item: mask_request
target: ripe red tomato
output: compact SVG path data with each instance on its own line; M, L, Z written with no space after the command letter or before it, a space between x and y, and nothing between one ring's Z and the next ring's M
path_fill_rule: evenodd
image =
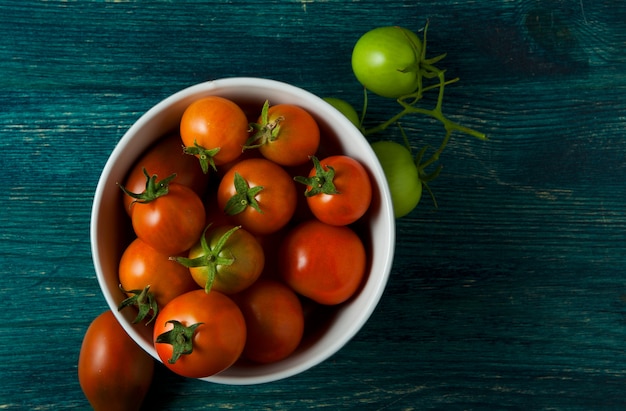
M332 305L344 302L354 294L360 285L364 276L366 267L366 255L365 248L361 240L353 230L346 226L332 226L314 219L299 224L287 234L281 245L279 262L282 279L296 292L321 304Z
M226 173L219 184L217 198L219 207L227 212L231 216L232 221L254 234L260 235L269 234L277 231L286 225L294 214L297 201L297 194L294 182L289 174L280 166L266 159L261 158L257 159L247 159L236 164Z
M124 186L128 191L136 193L141 192L145 189L146 179L143 168L151 175L156 175L160 178L164 178L176 173L175 182L189 187L201 197L204 195L210 175L203 173L196 157L183 153L183 144L178 134L172 134L158 141L155 145L148 149L136 163L127 176ZM125 193L123 199L126 212L130 215L131 205L133 198Z
M110 310L102 313L91 323L86 332L82 344L78 361L78 377L80 385L86 397L95 411L122 411L139 410L142 403L149 389L153 377L154 367L154 359L133 341L119 323Z
M187 258L177 256L176 260L182 267L187 267L195 283L204 288L206 292L219 291L229 295L239 292L253 284L259 277L263 270L265 261L263 248L253 235L238 226L224 225L215 227L209 227L198 243L191 248Z
M242 356L252 361L262 363L272 363L288 357L299 345L304 332L304 316L302 306L298 297L289 287L275 280L261 279L242 292L233 297L243 313L247 328L247 340Z
M288 104L280 104L270 107L267 101L256 123L252 124L255 133L247 140L245 148L258 148L264 157L278 164L285 166L293 166L306 163L310 157L316 153L320 142L320 132L318 124L308 112L299 106Z
M308 178L296 177L296 181L306 184L307 188L305 193L309 207L314 215L322 222L333 225L349 225L363 216L370 206L372 195L372 187L369 176L366 170L356 159L343 155L329 156L321 161L312 156L314 165L309 174Z
M196 155L199 159L203 170L207 173L209 165L213 167L233 161L242 153L243 147L248 138L249 123L245 114L241 108L231 100L217 96L208 96L195 101L188 106L182 116L180 123L180 134L187 153Z
M201 378L213 375L228 368L240 357L246 342L246 324L240 309L228 296L216 291L206 292L200 289L183 294L175 298L161 310L155 322L153 334L157 354L167 368L180 375L192 378Z
M146 286L150 286L149 290L156 302L159 310L175 297L189 291L196 290L198 286L191 276L187 268L171 260L169 255L161 253L137 237L125 250L120 260L119 269L119 278L122 288L127 291L136 290L143 290Z
M145 191L140 194L133 194L137 199L132 206L132 225L136 235L152 247L162 253L170 255L177 255L189 249L199 238L205 226L206 215L203 202L195 192L186 186L174 183L169 183L169 178L160 181L156 181L156 176L149 177L146 173L148 180Z

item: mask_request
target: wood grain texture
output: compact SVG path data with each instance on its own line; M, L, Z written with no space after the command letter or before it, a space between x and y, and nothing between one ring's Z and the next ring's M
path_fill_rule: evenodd
M350 71L350 48L362 33L376 26L396 24L419 30L429 18L429 49L433 56L448 51L444 64L450 77L460 76L461 82L447 88L445 110L454 119L488 133L488 143L456 134L442 158L444 172L432 185L440 207L435 210L427 197L413 214L399 220L395 263L389 285L373 317L351 343L330 360L298 376L274 383L249 387L220 386L176 377L160 369L146 409L373 409L624 410L626 406L626 250L626 138L626 58L626 7L619 2L597 0L429 1L330 0L169 2L0 0L0 169L5 173L0 198L0 270L2 274L0 324L0 410L86 409L88 405L77 382L76 365L82 337L90 321L106 307L96 282L90 254L89 227L92 196L103 164L127 128L148 108L179 89L209 79L234 76L260 76L289 82L321 95L336 95L360 105L362 94ZM440 142L441 128L418 117L403 121L413 147ZM379 120L388 105L370 111ZM387 138L400 138L393 130Z

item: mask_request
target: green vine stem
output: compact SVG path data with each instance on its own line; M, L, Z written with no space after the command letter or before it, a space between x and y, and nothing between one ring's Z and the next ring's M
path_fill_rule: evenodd
M401 106L401 110L391 118L377 125L370 128L361 127L362 134L366 137L383 131L394 124L398 124L401 119L410 114L420 114L434 119L440 122L445 130L445 135L439 147L428 160L422 161L428 146L422 147L415 161L418 168L420 179L433 198L434 198L427 183L431 181L439 175L442 167L438 167L431 173L427 173L425 169L437 162L450 140L452 133L456 131L466 134L481 140L487 140L487 136L483 133L455 122L446 117L443 112L443 103L445 86L459 81L458 77L446 81L445 71L434 66L447 55L443 54L430 59L426 59L426 35L428 24L425 25L423 40L423 46L420 51L420 62L417 68L417 89L412 93L397 99L397 103ZM430 109L416 106L426 92L438 88L438 94L435 107ZM361 114L361 125L363 125L368 102L367 97L368 92L364 89L364 99L363 110ZM437 79L438 83L424 86L423 79ZM403 129L400 127L407 147L411 149Z
M373 127L361 130L365 136L368 136L380 132L386 129L390 126L396 123L405 116L409 114L422 114L433 118L441 122L447 131L458 131L472 136L482 140L487 140L487 136L483 133L457 123L447 118L443 113L442 107L443 103L444 89L446 85L459 81L459 77L446 81L444 77L444 72L433 67L432 69L437 70L441 83L424 88L406 96L401 97L396 101L402 106L402 110L388 120ZM436 106L432 109L417 107L414 104L421 99L424 92L434 88L439 88L439 93ZM411 99L414 99L410 104L406 101Z

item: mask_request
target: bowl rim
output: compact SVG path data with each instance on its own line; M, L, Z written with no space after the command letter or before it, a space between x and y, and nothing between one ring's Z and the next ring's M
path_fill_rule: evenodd
M90 236L92 259L101 291L109 307L128 334L146 351L156 359L160 361L152 345L146 342L117 309L113 295L107 286L102 266L101 254L98 247L99 231L98 222L102 207L103 194L110 175L119 159L135 134L140 131L176 103L191 97L198 98L203 95L219 94L219 90L238 88L259 88L280 91L289 94L292 98L315 104L317 110L324 114L324 119L339 129L357 131L362 138L357 142L359 150L366 150L368 158L377 159L370 145L357 128L339 111L320 97L299 87L277 80L253 77L228 77L202 82L182 89L163 99L145 112L132 124L116 144L107 161L100 175L94 195L90 224ZM230 375L227 370L212 376L200 379L210 382L233 385L247 385L273 382L299 374L325 361L340 350L360 331L371 316L381 299L390 275L394 258L396 235L395 221L389 188L382 167L377 160L366 166L378 183L384 184L379 190L381 194L381 224L386 224L388 232L386 246L379 254L384 254L384 271L376 273L376 282L371 284L371 275L366 283L369 287L368 303L340 337L306 360L282 370L277 369L265 375L244 376L238 375ZM267 369L279 368L268 366Z

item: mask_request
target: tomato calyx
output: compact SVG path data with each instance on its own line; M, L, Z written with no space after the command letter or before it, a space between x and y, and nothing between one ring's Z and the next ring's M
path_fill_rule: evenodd
M169 184L176 176L176 172L162 180L158 180L158 176L154 173L151 177L145 168L143 168L143 173L146 178L146 183L145 190L141 193L134 193L127 190L124 186L120 185L119 186L122 191L134 199L131 203L131 207L135 203L145 204L155 200L169 193Z
M320 194L341 194L336 188L333 181L335 175L335 171L333 167L328 165L324 168L315 156L310 157L314 164L315 174L310 177L297 176L293 179L297 182L307 185L307 188L304 193L306 197L311 197Z
M133 321L133 324L139 323L148 317L149 314L152 313L151 318L146 323L146 325L150 324L157 316L159 309L153 293L149 291L151 285L147 285L143 290L125 290L120 283L119 287L122 292L126 294L131 294L131 296L122 301L118 307L118 312L128 306L136 306L138 309L138 313L136 317Z
M258 186L250 187L248 183L240 174L235 172L234 177L234 185L236 192L227 202L224 210L228 216L232 216L241 213L249 206L250 206L260 213L263 213L255 197L260 192L265 188L262 186Z
M188 268L195 267L204 267L208 270L207 281L205 285L205 292L208 293L210 292L216 276L218 266L228 266L233 264L235 260L234 258L221 255L226 243L234 232L241 228L241 226L235 226L222 235L218 240L215 246L211 248L208 243L205 235L210 225L204 231L200 239L200 243L202 250L202 254L196 258L173 257L169 259L175 261Z
M246 142L243 147L244 150L249 149L258 148L268 143L276 140L280 131L280 123L284 120L284 116L280 116L271 121L270 122L268 112L269 108L269 101L266 100L262 108L260 123L250 123L250 129L255 132Z
M162 343L172 345L172 357L168 359L168 363L173 364L179 359L181 355L187 355L193 353L193 335L198 326L202 325L204 323L196 323L188 327L176 320L170 320L165 323L168 324L172 324L173 328L172 329L157 336L155 343Z
M407 41L410 45L414 55L414 59L413 63L406 67L402 69L398 69L399 72L406 73L413 72L418 74L415 85L416 90L421 84L420 72L421 68L421 63L424 61L425 55L423 52L426 47L422 47L422 43L414 40L408 34L405 30L398 26L394 26L403 34Z
M207 174L209 170L209 165L214 171L218 171L217 170L213 157L218 154L221 148L219 147L208 149L198 144L196 139L194 141L194 146L187 146L183 148L184 153L196 156L199 160L203 173Z

